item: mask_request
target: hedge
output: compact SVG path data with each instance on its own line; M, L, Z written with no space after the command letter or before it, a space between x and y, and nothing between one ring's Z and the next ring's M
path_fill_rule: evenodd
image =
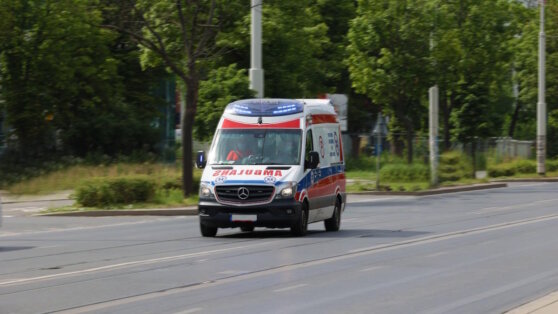
M530 160L519 159L508 163L504 163L500 164L492 165L488 167L488 175L491 177L506 177L513 176L517 174L536 174L536 161ZM548 161L547 164L549 169L547 170L552 171L550 169L558 166L555 161Z
M108 178L100 178L87 181L76 189L76 193L77 201L82 205L88 207L102 207L115 204L128 204L142 202L146 202L152 199L155 194L157 186L156 182L148 176L128 176L130 177Z
M385 166L380 169L380 178L384 180L396 182L407 182L424 181L428 181L430 177L429 171L429 167L427 165L419 164L390 164Z
M470 158L462 153L455 151L447 152L440 155L438 174L440 182L449 182L458 181L465 178L472 178L472 167Z

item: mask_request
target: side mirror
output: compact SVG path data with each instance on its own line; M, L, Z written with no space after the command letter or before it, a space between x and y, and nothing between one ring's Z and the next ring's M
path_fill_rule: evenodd
M206 156L204 151L198 151L197 154L196 163L196 167L200 169L202 169L206 167L207 161Z
M320 158L319 160L319 155L317 152L313 151L308 154L308 158L306 162L306 168L309 169L313 169L317 168Z

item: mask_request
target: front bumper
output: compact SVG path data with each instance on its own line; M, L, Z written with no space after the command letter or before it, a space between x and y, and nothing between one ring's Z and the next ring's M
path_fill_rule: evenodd
M292 199L282 199L280 200L274 200L270 203L261 205L255 205L234 206L221 204L214 200L200 200L198 207L200 220L200 223L210 227L227 228L234 228L249 225L257 227L280 228L287 228L294 224L300 216L300 212L302 207L301 203ZM257 219L252 222L239 222L230 220L233 214L240 215L256 215Z

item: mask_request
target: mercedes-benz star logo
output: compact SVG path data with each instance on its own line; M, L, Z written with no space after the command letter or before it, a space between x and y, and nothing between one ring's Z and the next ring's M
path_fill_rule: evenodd
M245 187L242 187L237 190L238 198L242 200L246 200L249 196L249 190Z

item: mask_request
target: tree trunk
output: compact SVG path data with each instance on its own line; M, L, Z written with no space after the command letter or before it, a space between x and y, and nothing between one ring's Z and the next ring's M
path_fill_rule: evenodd
M514 112L512 116L512 118L509 129L508 134L509 137L513 138L517 121L519 117L519 113L521 108L519 101L517 101L516 104Z
M193 167L192 152L193 148L192 142L193 126L197 108L198 94L199 80L196 73L194 71L190 70L188 78L183 79L186 86L186 93L185 98L186 102L185 111L182 117L182 152L183 156L182 171L183 189L184 197L188 197L193 192Z
M441 93L442 95L441 103L442 111L442 117L444 133L443 132L444 151L449 151L451 147L450 128L450 120L451 110L450 105L448 102L448 98L445 92L445 91Z
M407 151L407 160L408 164L412 164L413 160L413 148L414 130L414 126L411 120L406 123L406 131Z
M477 167L476 160L476 142L474 139L471 143L471 150L473 171L472 174L473 179L475 178L476 174Z
M350 135L352 147L351 148L352 158L356 159L359 157L360 149L360 143L361 139L358 133L355 133Z

